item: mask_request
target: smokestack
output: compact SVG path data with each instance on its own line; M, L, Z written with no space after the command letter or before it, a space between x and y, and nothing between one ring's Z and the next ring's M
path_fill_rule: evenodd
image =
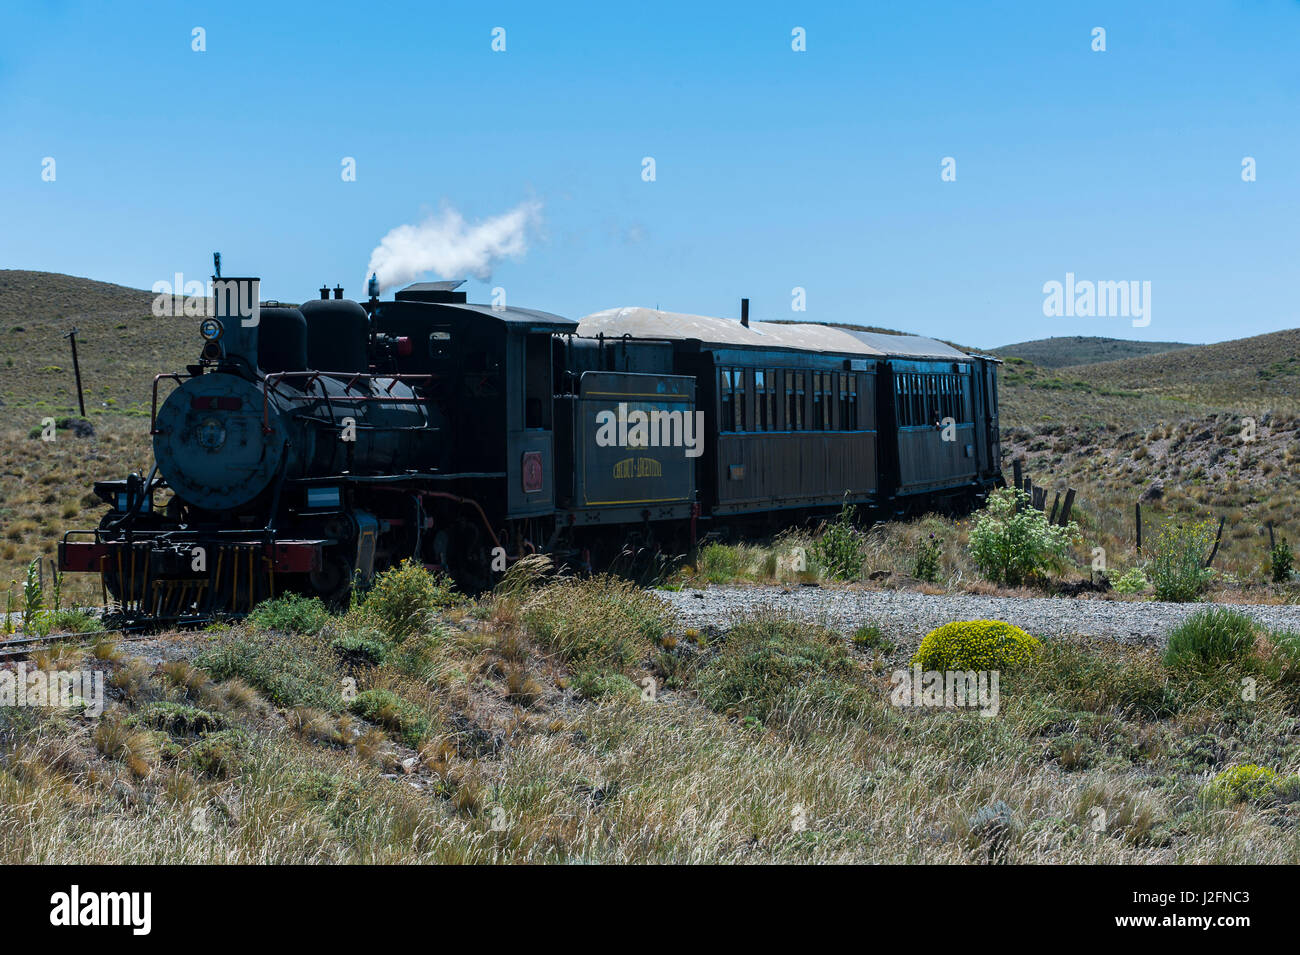
M741 323L743 327L748 328L749 326L749 298L741 298Z
M328 286L323 284L319 291L321 300L329 300L329 290Z
M220 340L221 354L224 364L235 367L249 378L255 379L257 366L258 326L260 319L260 279L252 277L242 278L220 278L213 276L212 285L215 308L214 315L224 328Z
M336 285L334 289L334 298L337 300L341 300L343 297L344 288L340 285Z

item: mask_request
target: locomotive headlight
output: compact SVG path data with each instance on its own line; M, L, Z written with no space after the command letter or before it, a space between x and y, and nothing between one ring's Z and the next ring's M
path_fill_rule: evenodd
M218 320L214 318L210 318L203 321L200 325L200 335L205 341L212 342L218 341L222 336L224 329L222 323Z
M219 450L225 443L227 436L226 428L218 419L210 417L203 420L196 429L196 439L199 445L206 450L211 451Z

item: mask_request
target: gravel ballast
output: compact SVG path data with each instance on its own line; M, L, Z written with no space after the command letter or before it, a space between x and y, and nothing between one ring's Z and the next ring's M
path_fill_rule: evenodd
M726 628L746 614L789 613L846 634L865 624L875 624L888 634L918 642L927 632L947 622L977 619L1001 619L1040 637L1083 635L1109 638L1124 643L1164 646L1167 630L1209 605L1068 598L1031 598L966 595L935 595L899 590L867 590L815 587L735 587L713 586L703 590L659 591L681 614L685 626ZM1300 630L1300 606L1235 604L1225 605L1246 614L1268 628Z

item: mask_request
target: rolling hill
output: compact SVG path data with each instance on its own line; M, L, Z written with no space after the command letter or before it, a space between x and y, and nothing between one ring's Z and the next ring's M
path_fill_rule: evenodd
M1054 368L1122 359L1153 354L1164 353L1196 346L1175 342L1152 342L1088 336L1061 336L1012 344L993 349L993 354L1003 358L1013 357L1025 359L1041 367Z
M1213 344L1188 347L1175 351L1093 363L1080 363L1055 369L1061 377L1085 380L1098 387L1130 391L1177 400L1224 406L1233 410L1267 403L1294 406L1300 402L1300 329L1292 329Z
M88 416L107 414L148 414L152 377L159 372L180 370L197 356L200 343L194 318L156 318L151 311L153 293L88 279L47 272L0 270L0 399L18 424L36 424L41 416L76 414L76 389L67 334L75 325Z

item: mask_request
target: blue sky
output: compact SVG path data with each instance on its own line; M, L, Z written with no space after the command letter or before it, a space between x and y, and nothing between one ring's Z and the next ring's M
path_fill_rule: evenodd
M388 231L450 205L473 223L535 200L542 206L523 255L470 282L471 301L505 287L510 302L575 316L622 304L731 316L747 295L755 317L869 323L985 346L1051 335L1083 334L1210 342L1298 325L1300 194L1300 2L1240 2L784 4L465 4L65 3L6 5L0 24L0 267L59 271L145 288L178 272L206 280L212 250L221 250L227 274L262 275L264 296L300 300L326 281L359 295L371 251ZM1044 317L1044 282L1085 279L1151 282L1151 324L1137 329L1125 317ZM792 288L806 288L807 312L791 312ZM356 182L341 180L343 156L356 158ZM943 157L956 159L956 181L940 181ZM807 51L791 50L792 28L806 29ZM1257 181L1242 182L1242 158L1255 158ZM192 28L206 30L206 52L191 50ZM506 28L506 52L490 49L496 26ZM43 158L56 159L56 181L41 180ZM655 157L656 181L642 181L644 156ZM1106 29L1106 52L1091 50L1096 26Z

